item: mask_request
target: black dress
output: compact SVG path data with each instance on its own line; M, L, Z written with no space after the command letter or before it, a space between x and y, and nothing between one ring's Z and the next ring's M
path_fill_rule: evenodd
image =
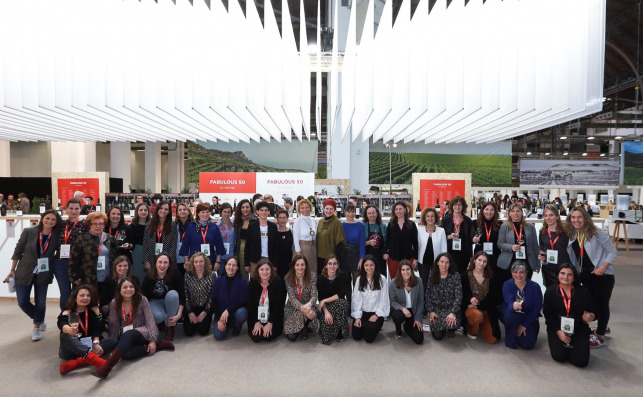
M292 231L288 230L284 232L277 231L277 248L276 263L274 264L277 268L277 273L279 277L283 279L289 270L289 266L293 256L293 243L294 241ZM311 265L309 263L309 268Z
M447 252L453 256L458 272L461 273L465 271L473 254L472 252L473 248L472 240L473 234L473 222L468 216L462 216L462 220L460 224L456 225L451 215L451 213L443 218L441 223L447 237L458 229L461 242L461 250L453 250L453 240L447 238Z

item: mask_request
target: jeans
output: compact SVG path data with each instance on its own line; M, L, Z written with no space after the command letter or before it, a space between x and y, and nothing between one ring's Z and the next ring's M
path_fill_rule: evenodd
M168 291L164 299L150 299L149 303L153 314L154 318L156 324L164 323L167 317L175 316L178 312L179 306L179 296L178 291L172 290Z
M34 276L33 282L29 285L21 285L16 282L16 293L19 306L23 311L26 314L32 319L35 325L39 325L43 323L45 318L47 289L48 291L48 284L38 285L35 283L37 278ZM30 296L32 286L34 290L34 304L31 303Z
M218 321L215 321L213 328L213 335L216 340L222 340L227 338L231 325L232 325L233 333L237 334L240 332L243 325L247 320L247 309L244 307L240 307L242 308L237 309L234 314L229 316L228 319L227 326L225 331L220 331L218 328Z
M72 291L72 287L71 283L69 279L68 266L68 259L58 259L53 262L53 270L60 292L60 301L59 303L61 311L66 310L67 301L70 296Z

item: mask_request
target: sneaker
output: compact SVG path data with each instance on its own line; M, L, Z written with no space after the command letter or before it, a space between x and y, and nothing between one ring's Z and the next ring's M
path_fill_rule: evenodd
M401 339L402 337L402 332L400 331L401 332L396 331L395 336L397 339Z
M40 328L33 328L32 333L32 341L38 341L42 339L41 330Z
M590 335L589 347L593 349L601 347L605 345L605 342L603 337L596 334L595 334Z
M46 331L47 327L47 323L45 322L44 322L40 324L40 331L42 332Z
M476 340L478 338L477 335L474 335L467 333L467 337L471 339Z
M593 334L595 334L597 329L597 326L590 327L592 335ZM607 335L611 334L611 331L609 327L607 327L605 331L605 335Z

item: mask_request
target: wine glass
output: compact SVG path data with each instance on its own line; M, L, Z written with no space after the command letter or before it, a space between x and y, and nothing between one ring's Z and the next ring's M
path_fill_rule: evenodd
M123 247L125 239L126 239L126 234L125 229L124 229L120 231L117 237L118 246L121 247Z
M475 233L474 237L481 238L482 234L482 230L481 228L477 228ZM480 242L479 240L477 244L480 244Z
M71 312L68 316L68 322L71 328L78 328L79 326L80 321L78 313L74 312ZM78 337L81 337L82 335L83 334L79 333L74 336Z
M516 293L516 297L515 301L520 304L522 304L525 300L525 295L524 291L520 290L519 289ZM520 310L516 310L516 313L523 313L525 312L521 310L523 309L518 309Z
M570 337L574 334L572 333L567 331L563 331L564 335L568 337ZM573 344L572 346L571 343L565 343L563 346L566 348L573 348Z

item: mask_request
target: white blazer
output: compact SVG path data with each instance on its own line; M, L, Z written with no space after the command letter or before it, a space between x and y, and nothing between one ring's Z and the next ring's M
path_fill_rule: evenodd
M432 235L432 239L434 256L434 260L441 253L447 252L447 243L445 231L442 227L436 225L436 231ZM421 263L424 257L429 236L429 234L424 226L418 224L418 256L417 260Z

